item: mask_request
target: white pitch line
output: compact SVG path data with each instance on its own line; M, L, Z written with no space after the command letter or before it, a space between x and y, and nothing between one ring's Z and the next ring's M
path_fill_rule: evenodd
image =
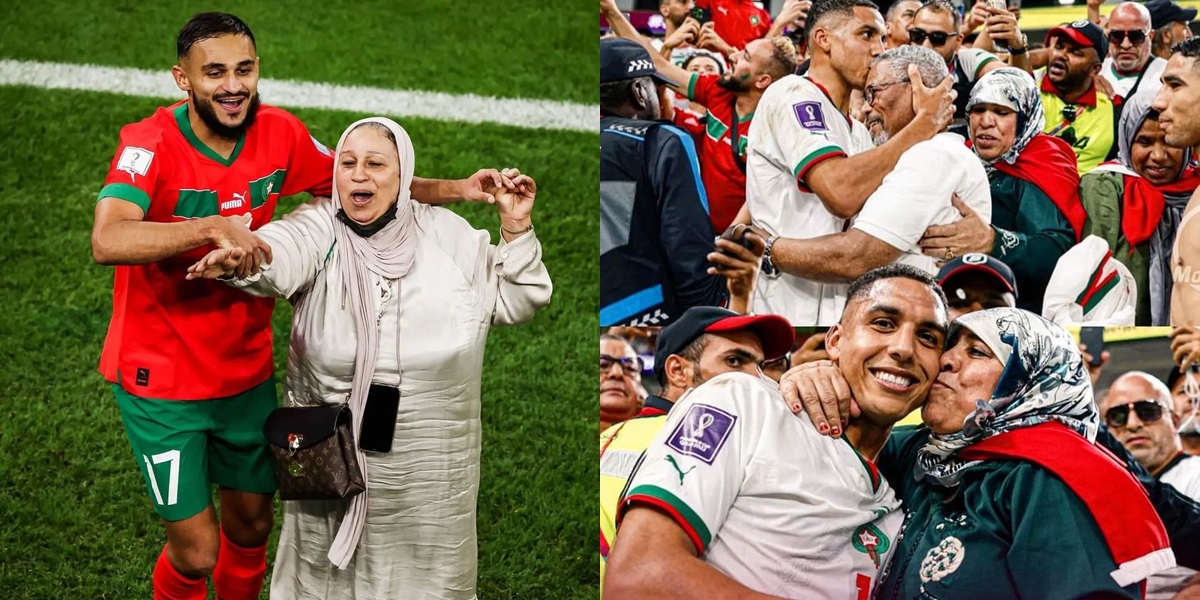
M400 117L415 117L458 122L499 124L527 128L598 132L598 106L543 100L495 98L470 94L461 95L433 92L399 90L270 79L260 79L259 91L264 103L286 107L328 109ZM178 100L184 97L167 69L156 71L128 68L12 60L0 60L0 85L25 85L48 89L69 89Z

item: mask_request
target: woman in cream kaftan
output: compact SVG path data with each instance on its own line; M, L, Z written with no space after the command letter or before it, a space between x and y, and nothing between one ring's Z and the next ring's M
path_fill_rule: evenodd
M352 501L285 501L282 530L271 580L271 598L284 600L465 599L475 598L477 565L476 512L480 456L480 391L485 341L490 326L523 323L549 302L551 283L541 259L541 247L533 231L512 232L503 189L494 192L507 240L491 246L489 232L475 229L452 211L411 202L406 193L412 171L411 144L398 124L379 118L364 121L384 124L401 141L397 145L403 176L394 222L385 211L380 230L344 218L354 206L339 199L339 189L361 185L339 179L347 137L361 122L353 124L342 137L336 153L334 199L316 199L256 232L271 246L274 259L257 277L233 283L253 294L287 298L295 305L288 361L287 397L299 404L349 402L361 414L361 401L351 392L372 383L400 388L400 402L391 453L364 452L367 484L363 511L356 515ZM373 375L359 387L355 367L366 351L358 333L363 323L375 330ZM529 187L528 208L532 209L533 181L512 171L504 172ZM396 272L390 251L403 244L403 267ZM385 238L400 229L408 232L398 244ZM379 265L363 267L363 256L374 256ZM355 315L356 299L362 298L361 312Z

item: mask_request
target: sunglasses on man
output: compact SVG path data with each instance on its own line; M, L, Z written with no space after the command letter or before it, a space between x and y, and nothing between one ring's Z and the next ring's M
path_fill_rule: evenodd
M1123 428L1127 426L1131 408L1141 422L1147 424L1158 422L1163 418L1165 407L1160 403L1151 399L1147 399L1115 406L1107 410L1104 416L1106 424L1111 428Z
M1108 34L1109 41L1118 46L1122 45L1125 39L1128 38L1132 46L1138 46L1144 43L1147 38L1147 32L1143 30L1110 30Z
M622 357L617 357L601 354L599 364L601 372L605 372L611 369L614 364L619 364L624 374L632 376L640 373L641 369L641 363L638 358Z
M933 47L940 47L945 45L952 34L938 31L928 32L918 28L912 28L908 30L910 41L917 45L923 44L927 38Z

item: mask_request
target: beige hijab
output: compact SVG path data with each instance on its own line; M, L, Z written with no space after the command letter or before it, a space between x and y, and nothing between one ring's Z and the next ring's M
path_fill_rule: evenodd
M387 127L396 139L401 172L401 178L395 219L369 237L359 236L340 220L334 218L334 234L345 299L349 298L349 309L353 315L357 337L357 346L350 399L354 432L360 432L365 403L375 368L379 340L378 319L371 297L373 274L397 281L395 297L400 298L401 278L409 271L415 255L416 245L413 211L410 196L410 188L414 171L414 150L410 139L405 130L392 120L380 116L356 121L346 129L338 143L335 153L335 163L350 132L364 123L378 123ZM366 460L361 449L356 449L367 489L353 498L328 553L329 560L340 569L345 569L352 558L362 535L370 489L366 471ZM332 193L335 210L342 206L335 176Z

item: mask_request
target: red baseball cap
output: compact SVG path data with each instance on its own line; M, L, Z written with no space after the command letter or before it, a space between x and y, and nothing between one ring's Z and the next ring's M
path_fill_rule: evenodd
M1068 24L1063 24L1049 30L1046 36L1047 45L1052 38L1061 35L1082 46L1094 48L1098 55L1099 60L1103 61L1107 56L1108 42L1103 30L1098 25L1087 20L1079 20Z
M760 339L766 360L782 356L792 349L795 339L795 331L786 319L777 315L743 315L720 307L702 306L690 308L671 324L661 330L656 346L654 372L660 383L664 382L664 363L671 354L678 354L704 333L717 334L750 330Z

